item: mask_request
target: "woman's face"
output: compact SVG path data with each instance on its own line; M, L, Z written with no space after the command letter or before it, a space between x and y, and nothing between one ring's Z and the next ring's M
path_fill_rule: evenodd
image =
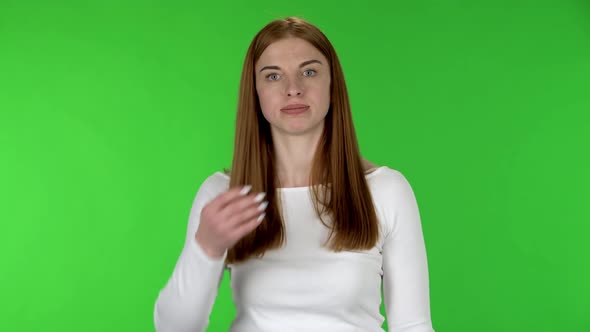
M297 38L286 38L273 43L265 49L255 66L255 74L256 88L263 115L270 124L273 135L304 135L323 131L324 119L330 105L330 67L327 60L320 51L303 39Z

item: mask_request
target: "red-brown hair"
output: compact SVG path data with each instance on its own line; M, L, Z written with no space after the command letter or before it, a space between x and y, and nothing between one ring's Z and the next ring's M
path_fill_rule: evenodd
M252 185L252 192L265 192L269 203L264 221L252 232L244 237L228 250L226 263L242 262L253 256L260 257L269 249L279 248L285 241L285 228L281 213L280 196L276 190L278 182L270 126L262 114L255 86L255 65L263 52L270 44L284 38L292 37L304 39L321 52L328 60L331 72L330 94L331 102L324 124L324 130L314 156L310 179L315 209L323 224L330 229L330 235L326 244L334 251L371 249L378 239L379 226L369 189L366 180L351 114L349 99L341 66L332 44L318 28L301 18L289 17L270 22L255 37L249 47L244 62L240 85L236 124L233 159L230 178L230 187Z

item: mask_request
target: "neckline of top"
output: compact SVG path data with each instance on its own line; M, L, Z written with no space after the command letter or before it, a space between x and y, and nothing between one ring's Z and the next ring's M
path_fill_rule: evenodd
M300 187L285 187L275 188L280 192L289 192L306 191L310 189L310 186L304 186ZM380 166L375 168L370 172L366 174L365 173L365 178L368 179L380 172L388 166ZM229 179L228 175L217 170L216 174L218 174L224 177L225 178Z

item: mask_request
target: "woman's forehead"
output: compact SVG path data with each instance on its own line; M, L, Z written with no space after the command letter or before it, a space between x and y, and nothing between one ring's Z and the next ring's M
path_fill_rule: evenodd
M299 38L285 38L272 43L264 50L257 62L257 66L270 65L276 65L280 67L281 63L286 64L293 62L299 63L307 60L316 59L324 63L326 59L321 52L310 43L303 39Z

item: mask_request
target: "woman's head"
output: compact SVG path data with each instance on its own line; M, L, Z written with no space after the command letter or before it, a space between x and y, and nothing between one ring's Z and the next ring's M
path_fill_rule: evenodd
M331 75L330 64L325 56L316 48L304 39L296 37L286 37L270 44L262 53L254 65L255 87L261 112L265 119L270 125L274 140L277 136L300 135L312 135L318 138L323 130L323 123L330 106L330 91Z
M328 215L334 220L330 226L334 237L331 247L336 250L370 248L377 239L378 226L367 185L352 119L349 100L344 77L339 60L331 43L317 27L300 18L290 17L270 22L255 36L248 49L242 70L236 124L234 151L230 180L230 187L250 184L253 191L266 192L269 204L266 210L266 218L256 230L238 242L228 253L227 262L242 261L253 255L262 255L267 249L279 247L284 242L285 232L279 206L279 197L275 191L278 183L273 137L277 135L317 135L319 139L314 156L310 177L316 210L320 216ZM293 104L302 104L310 107L301 109L299 114L291 114L287 109ZM322 187L323 193L319 193L319 184L330 184Z
M302 131L323 130L324 119L330 108L332 97L344 88L344 79L336 53L328 38L315 26L300 18L291 17L271 22L256 35L246 56L242 84L247 90L242 92L255 94L256 108L270 125L270 131L286 133L297 134ZM292 116L280 110L283 108L293 104L310 105L309 110L297 116ZM341 88L333 92L333 86ZM278 75L268 77L272 72ZM253 89L247 84L254 84ZM267 129L265 122L262 129ZM275 69L263 69L270 67Z
M250 44L244 62L241 79L236 123L235 150L245 158L252 158L251 165L244 165L244 160L235 154L231 173L238 178L251 174L257 170L264 170L268 167L275 167L272 134L293 135L321 131L321 144L326 149L330 147L334 137L342 142L352 139L356 145L348 96L344 77L339 60L330 41L316 26L300 18L292 17L271 21L258 32ZM311 106L307 111L297 115L289 114L282 109L293 104L302 104ZM254 158L258 151L246 152L252 149L258 150L257 146L261 148L262 158ZM318 160L318 163L326 164L329 160ZM246 150L244 154L238 152Z

